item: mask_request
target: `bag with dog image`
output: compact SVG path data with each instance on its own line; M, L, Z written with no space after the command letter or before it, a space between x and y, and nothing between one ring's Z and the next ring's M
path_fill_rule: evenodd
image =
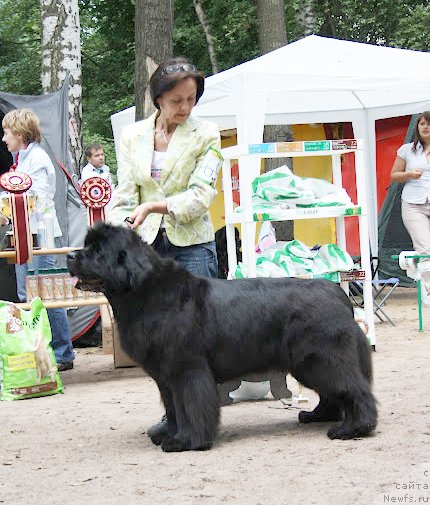
M57 369L57 364L51 344L51 331L47 312L40 298L35 298L31 303L31 310L23 310L13 303L5 301L0 301L0 400L16 400L51 395L63 392L63 385Z

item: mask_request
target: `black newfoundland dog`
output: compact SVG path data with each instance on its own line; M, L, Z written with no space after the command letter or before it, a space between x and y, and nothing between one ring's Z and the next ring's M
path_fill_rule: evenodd
M67 261L70 273L79 279L77 288L104 292L112 306L123 348L157 382L167 415L167 423L150 438L165 451L203 450L211 447L217 433L220 411L217 384L255 372L262 372L274 369L291 374L301 383L319 394L320 402L313 412L300 411L299 422L340 421L327 431L330 439L349 439L368 435L377 425L377 410L371 388L372 371L369 345L364 334L355 321L349 299L338 285L329 281L288 278L266 278L234 280L212 279L193 276L173 260L161 258L130 229L98 223L87 234L84 248L68 254Z

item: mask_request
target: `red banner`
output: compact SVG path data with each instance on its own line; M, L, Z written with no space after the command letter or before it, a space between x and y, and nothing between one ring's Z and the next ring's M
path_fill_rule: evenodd
M28 198L26 192L31 186L32 182L30 177L26 173L15 171L8 171L0 177L0 185L5 191L9 192L9 196L11 212L11 216L14 238L14 243L16 254L16 261L19 265L32 261L32 252L33 246L30 225Z

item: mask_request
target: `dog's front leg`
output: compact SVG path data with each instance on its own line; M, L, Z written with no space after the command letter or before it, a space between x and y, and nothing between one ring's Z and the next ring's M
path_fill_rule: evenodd
M219 398L215 381L211 371L206 363L201 363L199 368L190 368L182 372L171 384L177 424L177 434L172 438L164 438L161 444L162 448L165 452L177 452L189 450L205 450L211 447L216 435L218 428L220 412Z
M173 438L177 432L177 427L176 414L172 396L172 393L167 385L162 381L156 380L160 393L162 401L165 407L166 415L160 422L148 429L148 435L153 443L156 445L160 445L164 440Z

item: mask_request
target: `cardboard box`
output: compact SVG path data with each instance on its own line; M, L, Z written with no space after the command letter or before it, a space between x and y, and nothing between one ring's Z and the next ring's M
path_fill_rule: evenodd
M103 352L109 354L113 353L114 365L115 368L138 366L136 362L131 359L124 351L121 346L120 340L117 327L113 317L113 314L110 305L101 306L102 334L102 344Z
M101 305L100 310L102 329L102 347L103 353L108 354L113 354L113 330L112 325L113 317L111 313L111 309L110 305Z
M139 366L136 362L129 357L124 351L121 346L120 339L118 334L118 330L115 322L113 320L112 328L113 342L114 368L128 367L132 367Z

